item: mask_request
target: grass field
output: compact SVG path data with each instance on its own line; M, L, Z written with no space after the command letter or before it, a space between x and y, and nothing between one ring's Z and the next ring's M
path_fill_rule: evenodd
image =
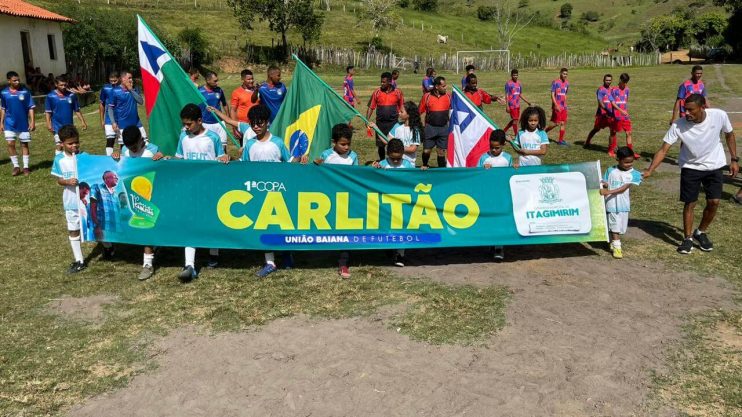
M299 269L279 273L264 282L251 279L263 254L230 250L222 255L224 265L191 285L183 286L174 278L181 267L182 249L164 249L157 255L158 274L146 284L135 281L141 265L141 248L120 246L115 262L100 261L100 248L86 243L84 250L91 267L84 273L72 276L63 274L71 259L60 203L61 190L49 174L53 153L52 139L39 118L32 148L32 174L28 177L10 177L11 166L5 151L0 158L0 228L2 232L0 268L0 416L56 415L85 398L125 385L133 375L150 370L152 363L146 349L156 338L178 328L194 324L218 332L248 329L280 318L304 314L312 317L336 318L368 315L383 306L399 306L392 325L411 338L432 343L478 344L504 327L509 293L505 287L479 288L439 284L427 279L400 278L385 268L385 255L366 251L353 258L353 279L346 283L336 279L333 254L319 254L309 259L299 259ZM681 224L680 205L676 200L677 174L660 170L646 183L632 190L632 216L652 238L627 240L625 267L620 273L631 274L632 259L665 264L670 271L690 271L721 276L740 288L742 284L742 254L737 247L742 211L727 200L741 186L739 179L724 186L724 200L710 232L717 248L711 253L680 257L674 251ZM742 330L739 308L689 317L686 343L669 353L671 375L656 380L655 391L658 401L692 410L689 415L742 416L742 363L739 350L718 346L706 336L709 330L727 326L738 337ZM688 76L688 66L666 66L626 70L632 75L630 109L634 121L636 149L649 158L661 143L678 83ZM583 140L592 126L595 107L594 91L600 83L604 70L575 70L570 73L570 116L566 138L571 142ZM99 323L63 319L49 311L49 304L64 297L87 297L103 293L119 300L105 309L109 320ZM713 102L723 106L742 91L742 66L724 66L717 72L709 66L704 75ZM549 82L557 75L554 71L530 71L521 73L525 97L547 108ZM612 163L603 150L584 150L579 146L564 147L551 146L544 162L557 163L600 159L603 168ZM82 149L94 154L104 153L104 139L93 106L83 109L92 128L82 133ZM367 98L377 83L378 74L360 73L355 81L360 98ZM408 99L419 100L419 78L404 74L399 83ZM480 74L480 86L493 92L502 90L505 74ZM373 143L360 134L352 145L363 161L373 159ZM485 108L496 123L505 124L504 109L498 105ZM235 74L221 74L222 86L227 92L238 84ZM343 74L320 74L331 86L340 87ZM605 147L607 133L600 132L593 143ZM461 76L444 74L457 85ZM719 73L732 91L723 90ZM608 259L610 255L601 249L596 256ZM580 245L564 245L564 250L576 250ZM648 162L636 162L641 170Z

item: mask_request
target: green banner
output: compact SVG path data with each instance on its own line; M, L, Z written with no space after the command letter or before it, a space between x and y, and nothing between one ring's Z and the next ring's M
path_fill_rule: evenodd
M84 235L111 242L159 246L280 250L371 249L540 244L565 242L608 241L604 200L599 194L600 178L599 162L514 168L455 168L426 170L410 169L384 170L367 167L329 165L323 166L277 163L233 162L226 165L210 161L151 160L138 158L115 161L108 157L82 154L78 158L79 179L98 192L97 216L87 215ZM110 174L105 184L102 177L109 171L116 173L114 180ZM93 218L108 220L94 225Z

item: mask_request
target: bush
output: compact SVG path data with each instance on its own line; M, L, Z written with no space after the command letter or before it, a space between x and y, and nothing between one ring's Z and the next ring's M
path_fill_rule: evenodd
M423 11L433 12L438 10L438 0L412 0L415 9Z
M491 20L495 17L496 11L497 10L493 7L487 6L479 6L477 9L477 16L479 20L486 21Z
M410 4L410 0L400 0L398 4L399 4L399 7L404 8L408 8Z
M589 22L597 22L600 18L600 16L598 12L594 11L588 11L581 14L581 20Z
M563 19L568 19L570 18L572 13L573 7L570 3L564 3L560 8L560 17Z
M189 54L190 62L192 66L199 68L205 64L209 64L214 61L210 50L208 42L202 33L200 28L192 28L186 27L179 32L177 36L178 41L182 44L183 50Z

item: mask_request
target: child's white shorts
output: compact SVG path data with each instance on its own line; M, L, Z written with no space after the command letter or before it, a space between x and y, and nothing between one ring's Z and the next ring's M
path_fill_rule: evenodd
M19 142L27 143L31 141L31 137L30 132L26 131L27 132L20 132L4 130L4 134L6 141L15 141L17 137L21 141Z
M114 138L117 136L111 124L105 124L104 127L105 133L105 137L108 138Z
M615 213L609 212L607 215L607 220L609 231L615 233L621 234L625 234L627 230L629 216L629 212L619 212Z
M68 231L79 231L81 228L79 213L77 210L65 210L65 214L67 223L67 227Z
M227 145L227 133L220 123L210 124L208 124L204 123L203 125L205 129L207 129L217 134L219 137L222 145Z

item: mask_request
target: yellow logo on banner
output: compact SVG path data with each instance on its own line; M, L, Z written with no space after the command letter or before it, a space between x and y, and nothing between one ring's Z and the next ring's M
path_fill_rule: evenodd
M317 105L305 111L298 117L296 121L289 125L284 133L284 138L285 144L289 150L292 157L300 157L308 152L310 148L316 128L322 105Z

